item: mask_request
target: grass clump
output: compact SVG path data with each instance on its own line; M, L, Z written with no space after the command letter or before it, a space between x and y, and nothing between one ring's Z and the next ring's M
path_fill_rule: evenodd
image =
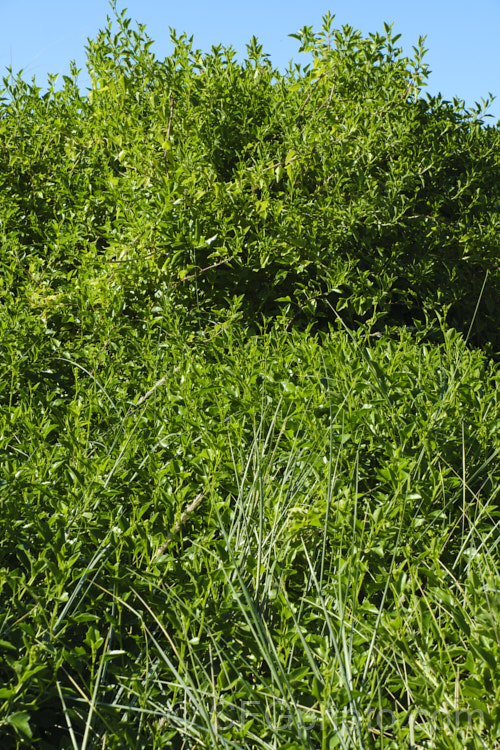
M498 379L480 353L468 351L458 333L448 337L447 345L429 347L402 333L398 339L369 339L339 331L322 338L273 331L247 338L237 324L200 348L159 327L159 338L169 342L169 361L148 360L153 382L127 400L117 396L127 371L109 360L96 379L73 367L74 391L70 398L49 400L42 413L37 389L23 397L23 408L5 410L13 416L4 450L2 594L6 607L2 624L4 696L8 722L29 715L39 742L73 736L73 746L177 747L184 740L212 746L399 747L418 742L434 747L479 746L496 729L498 593L497 538L498 514ZM148 364L146 335L140 359Z
M93 90L84 98L72 77L48 95L18 79L8 79L0 124L3 139L24 144L15 154L2 150L2 286L0 378L0 602L0 735L6 748L343 748L495 748L499 742L500 575L498 566L500 411L494 331L487 333L496 274L490 269L495 129L472 125L471 115L432 99L424 109L413 87L423 73L418 54L412 79L389 31L364 40L349 29L333 32L332 60L326 53L327 18L322 35L300 34L303 48L314 51L312 69L279 77L254 39L243 67L225 50L200 57L179 37L172 58L156 62L141 27L136 33L122 14L117 38L107 29L88 45ZM379 108L398 101L391 127L405 143L416 126L432 130L447 117L451 137L485 149L474 177L478 200L465 188L445 210L463 214L462 228L478 256L469 268L453 254L465 246L449 220L444 256L436 256L433 231L410 269L402 262L417 241L402 211L385 235L382 200L375 224L359 230L364 204L354 201L355 152L344 149L351 209L338 194L328 210L339 212L346 244L333 232L325 258L317 256L333 214L323 215L327 165L354 127L341 105L349 92L361 119L363 91L365 125ZM432 197L443 183L456 192L458 175L431 161L419 180L371 134L373 153L360 141L358 159L373 161L379 198L387 192L401 208L417 184L433 228L445 221ZM399 245L376 289L361 259L367 248L382 256L397 235ZM310 105L320 126L337 133L332 152L306 128ZM471 280L479 266L488 280L480 296ZM231 82L238 94L229 102L221 96ZM160 72L168 85L163 95L154 83ZM373 64L362 90L363 59ZM287 246L285 228L299 232Z

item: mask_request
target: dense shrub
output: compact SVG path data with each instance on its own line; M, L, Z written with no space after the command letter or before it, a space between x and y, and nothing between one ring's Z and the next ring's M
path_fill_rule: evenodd
M91 91L79 91L75 66L58 91L52 78L47 92L12 75L4 81L0 119L0 745L6 748L93 750L99 748L270 750L431 748L437 750L496 748L500 734L500 575L499 568L500 406L497 308L498 127L487 127L480 112L421 95L426 75L421 42L412 61L403 57L390 30L364 38L349 27L334 31L329 15L319 35L306 28L297 35L312 64L279 74L254 38L241 65L230 48L200 54L186 37L173 34L174 52L164 61L155 60L143 27L133 30L122 13L88 44Z
M410 325L448 312L449 321L476 343L498 353L498 320L499 129L485 124L481 107L467 111L461 102L423 96L427 70L421 38L412 60L403 55L390 29L365 37L350 27L335 29L328 15L319 34L306 27L296 36L313 61L303 68L293 64L283 75L274 69L254 37L248 45L246 61L238 63L233 50L216 47L206 54L194 49L189 38L172 34L174 52L164 60L154 58L143 26L133 31L122 13L117 34L110 23L87 48L92 87L86 96L78 90L76 69L58 92L52 84L47 93L19 78L7 78L0 115L3 261L11 270L11 293L26 285L56 302L82 264L93 267L97 278L145 299L163 287L183 309L208 315L239 295L247 316L283 314L292 320L333 320L338 313L349 325L365 320ZM51 288L45 288L44 277L51 270Z

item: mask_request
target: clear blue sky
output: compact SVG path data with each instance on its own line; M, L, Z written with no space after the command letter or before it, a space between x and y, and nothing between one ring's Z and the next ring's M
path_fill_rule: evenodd
M245 0L119 0L118 9L128 8L127 16L146 25L148 34L155 42L153 49L158 58L170 53L169 26L194 36L194 46L208 52L213 44L232 45L242 57L249 38L256 34L277 67L284 69L291 58L300 61L296 42L287 36L307 24L319 29L323 15L329 10L335 15L335 26L349 24L365 33L383 31L383 22L394 23L394 33L402 33L400 43L408 54L420 35L427 35L426 45L429 50L426 61L432 71L427 90L431 93L441 92L447 100L457 96L471 106L490 92L498 97L489 110L494 117L488 120L493 123L500 118L500 0L305 0ZM94 37L111 12L108 0L85 0L79 3L68 0L0 0L0 68L4 75L6 66L12 65L14 72L24 68L25 78L30 79L35 75L38 85L45 85L47 73L67 73L72 59L83 69L80 81L82 88L89 86L85 68L85 45L88 37Z

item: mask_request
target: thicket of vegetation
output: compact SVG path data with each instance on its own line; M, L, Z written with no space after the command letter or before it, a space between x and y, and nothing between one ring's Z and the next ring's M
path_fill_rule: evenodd
M306 27L295 37L312 62L279 73L254 37L241 64L232 49L195 50L190 39L173 33L174 51L166 60L155 59L145 29L118 13L87 47L92 90L80 91L76 66L59 89L52 78L47 93L13 73L4 79L0 105L0 521L0 734L4 748L97 748L491 748L500 747L499 400L499 127L486 124L484 109L423 95L427 72L422 38L407 59L390 27L366 38L348 26L337 30L328 14L319 33Z

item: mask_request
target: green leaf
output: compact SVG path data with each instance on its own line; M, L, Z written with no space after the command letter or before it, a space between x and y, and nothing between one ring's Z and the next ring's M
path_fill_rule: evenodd
M17 652L17 648L11 643L7 641L0 639L0 650L12 652Z
M31 728L29 724L30 717L28 713L24 712L17 712L12 714L7 717L7 721L18 733L22 735L28 739L31 739L33 735Z

